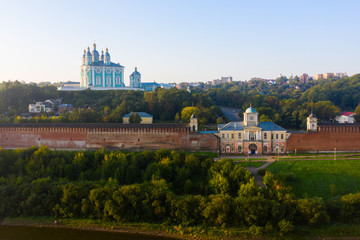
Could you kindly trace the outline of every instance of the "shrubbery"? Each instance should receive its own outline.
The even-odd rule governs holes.
[[[166,150],[137,152],[107,152],[102,150],[94,152],[78,152],[52,151],[45,147],[35,148],[24,150],[0,150],[0,217],[40,216],[68,218],[88,218],[126,222],[135,221],[144,221],[189,226],[202,224],[221,227],[248,227],[253,234],[261,234],[276,230],[285,233],[291,232],[295,225],[319,225],[327,223],[331,219],[346,222],[360,222],[360,193],[345,195],[326,204],[319,198],[295,199],[290,188],[284,185],[282,181],[267,170],[263,178],[267,188],[260,188],[255,184],[254,179],[247,170],[229,160],[215,162],[206,156]]]

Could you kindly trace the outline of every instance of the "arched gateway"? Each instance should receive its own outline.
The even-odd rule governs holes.
[[[250,144],[249,147],[249,153],[252,155],[256,154],[257,147],[256,144]]]

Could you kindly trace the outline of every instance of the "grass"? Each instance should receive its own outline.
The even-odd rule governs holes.
[[[249,166],[257,168],[263,165],[265,163],[263,162],[235,162],[235,164],[237,164],[243,167],[247,167]]]
[[[337,161],[331,160],[318,160],[314,161],[308,160],[310,161],[285,161],[275,162],[266,168],[268,170],[276,174],[282,175],[288,173],[295,173],[295,180],[290,181],[286,181],[287,185],[292,186],[295,196],[302,198],[303,197],[321,197],[325,200],[338,195],[342,195],[355,192],[360,191],[360,160],[341,160]]]

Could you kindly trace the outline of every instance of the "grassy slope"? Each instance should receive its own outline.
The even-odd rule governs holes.
[[[360,191],[360,160],[338,160],[340,161],[328,160],[321,161],[287,161],[275,162],[266,169],[274,173],[286,173],[293,172],[296,176],[296,181],[288,181],[287,184],[293,187],[294,194],[298,197],[321,197],[324,199],[328,199],[334,196]]]

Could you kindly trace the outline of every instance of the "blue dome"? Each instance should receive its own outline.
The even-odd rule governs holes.
[[[92,55],[95,55],[99,56],[99,55],[98,51],[94,49],[92,52]]]
[[[88,50],[86,54],[88,54],[86,55],[91,57],[92,55],[88,46]]]
[[[137,67],[135,67],[135,71],[129,76],[142,75],[137,71]]]
[[[255,109],[251,107],[249,107],[246,111],[246,113],[257,113]]]

